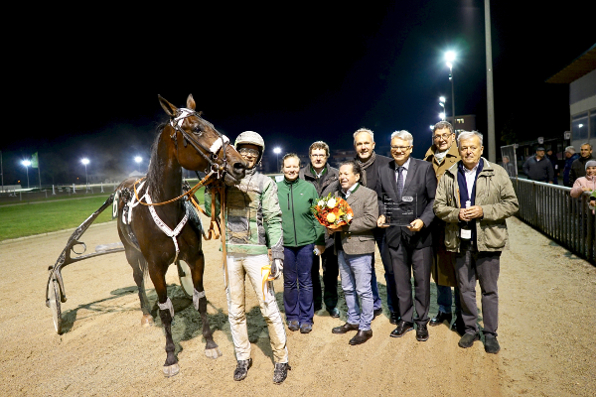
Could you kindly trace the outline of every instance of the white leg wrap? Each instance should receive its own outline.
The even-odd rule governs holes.
[[[196,310],[198,311],[199,309],[199,300],[207,295],[205,293],[204,291],[200,292],[196,289],[194,289],[193,296],[193,304]]]
[[[169,309],[172,319],[174,318],[174,310],[173,305],[169,297],[168,297],[165,303],[163,304],[162,304],[158,302],[158,306],[160,310],[165,310]]]

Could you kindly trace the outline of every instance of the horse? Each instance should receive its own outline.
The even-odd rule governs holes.
[[[228,185],[237,184],[244,176],[246,165],[239,153],[229,143],[229,139],[217,131],[212,124],[205,120],[195,110],[196,104],[191,94],[187,99],[186,108],[179,109],[158,95],[161,106],[171,120],[159,126],[158,133],[151,150],[151,158],[146,177],[142,181],[130,177],[117,187],[114,212],[117,216],[118,234],[124,246],[126,258],[133,270],[133,277],[137,287],[143,316],[141,321],[143,326],[151,326],[153,322],[144,286],[144,278],[148,271],[158,297],[159,314],[165,331],[167,356],[163,369],[164,376],[175,376],[180,371],[172,337],[171,324],[174,314],[174,308],[167,294],[165,275],[170,264],[178,260],[184,260],[190,267],[194,284],[193,305],[200,314],[203,326],[202,333],[206,341],[205,354],[211,358],[217,358],[222,354],[213,339],[206,312],[207,301],[203,285],[204,259],[201,236],[202,232],[200,221],[185,198],[181,168],[204,172],[215,179]]]

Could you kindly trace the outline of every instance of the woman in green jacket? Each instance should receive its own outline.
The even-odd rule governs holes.
[[[282,211],[282,218],[284,253],[284,303],[288,327],[292,332],[300,329],[300,333],[309,333],[312,329],[314,310],[311,270],[313,257],[312,253],[315,245],[319,255],[325,250],[324,229],[315,218],[310,209],[316,202],[318,195],[314,185],[299,178],[300,160],[296,154],[291,153],[284,156],[282,166],[284,180],[277,183],[279,204]]]

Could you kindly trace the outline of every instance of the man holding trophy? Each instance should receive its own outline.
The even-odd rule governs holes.
[[[413,136],[408,131],[396,131],[391,136],[391,154],[394,160],[378,169],[377,189],[380,216],[377,221],[377,226],[386,228],[387,248],[390,256],[395,278],[396,289],[401,319],[390,337],[400,337],[417,325],[416,336],[417,341],[427,341],[429,336],[427,328],[430,299],[430,274],[433,253],[431,231],[429,227],[434,218],[433,207],[437,182],[434,170],[431,163],[411,158],[413,143]],[[415,304],[412,298],[411,271],[414,277]],[[417,317],[413,318],[414,305],[416,309]]]

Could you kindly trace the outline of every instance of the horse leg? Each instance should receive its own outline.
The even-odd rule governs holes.
[[[138,294],[143,315],[141,321],[141,325],[144,327],[149,327],[153,325],[154,321],[150,311],[150,305],[146,293],[144,284],[145,278],[145,272],[147,268],[147,263],[141,253],[133,249],[125,251],[127,259],[133,270],[133,277],[138,289]]]
[[[218,346],[214,341],[207,314],[207,300],[203,284],[204,262],[204,256],[202,252],[199,252],[198,257],[192,270],[195,287],[193,295],[193,303],[195,308],[199,311],[202,321],[203,326],[202,333],[206,341],[205,352],[207,357],[215,359],[221,356],[222,354]]]
[[[158,304],[160,317],[162,322],[166,339],[166,344],[165,348],[167,356],[163,369],[163,372],[166,377],[170,377],[179,373],[179,367],[178,360],[174,353],[175,347],[172,336],[171,324],[174,316],[174,309],[171,301],[167,295],[167,290],[165,278],[165,270],[160,270],[156,271],[160,274],[154,274],[154,271],[150,271],[151,278],[153,282],[158,298]]]

